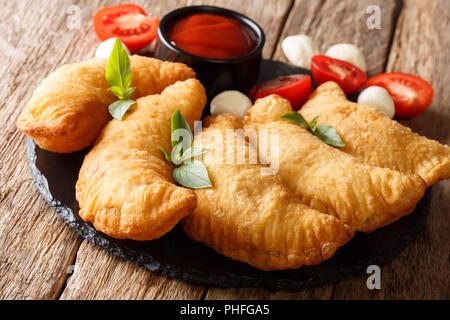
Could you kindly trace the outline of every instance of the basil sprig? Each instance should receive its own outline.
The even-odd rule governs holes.
[[[180,184],[188,188],[198,189],[202,188],[211,187],[212,185],[209,178],[208,173],[206,168],[202,162],[197,160],[194,160],[177,167],[173,171],[173,176],[175,180]]]
[[[193,139],[193,135],[189,125],[187,121],[178,109],[172,114],[171,121],[171,140],[172,148],[174,148],[177,144],[181,142],[181,137],[183,136],[177,137],[176,134],[176,130],[180,129],[182,130],[186,130],[186,135],[182,135],[187,139],[184,143],[185,146],[189,145],[189,147],[192,143]]]
[[[193,139],[193,134],[187,121],[178,109],[173,114],[171,120],[171,136],[172,152],[169,153],[162,147],[157,148],[163,152],[167,161],[171,162],[176,166],[173,171],[173,176],[176,182],[185,187],[195,189],[210,187],[212,186],[207,170],[203,163],[197,160],[193,160],[194,157],[205,153],[209,151],[209,149],[193,146],[191,146]]]
[[[316,126],[319,116],[314,117],[309,124],[300,113],[294,111],[283,115],[282,114],[281,118],[289,121],[299,126],[306,127],[307,130],[315,136],[324,142],[330,145],[338,147],[345,147],[345,145],[341,139],[339,135],[335,129],[328,125],[324,124]]]
[[[137,102],[129,98],[134,94],[136,87],[130,87],[133,78],[131,70],[129,57],[118,38],[116,38],[114,47],[108,61],[105,77],[111,86],[108,90],[121,100],[119,100],[111,104],[108,109],[111,115],[116,119],[121,120],[129,108]]]

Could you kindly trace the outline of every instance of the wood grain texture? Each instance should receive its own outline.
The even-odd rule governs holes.
[[[323,300],[332,299],[333,285],[325,285],[327,286],[308,288],[303,290],[291,291],[286,290],[274,291],[258,288],[237,288],[233,289],[211,288],[210,287],[204,299],[213,300],[281,300],[293,300],[306,299]]]
[[[447,86],[450,81],[450,75],[445,70],[450,63],[449,55],[450,49],[450,2],[445,0],[428,1],[418,0],[405,0],[398,22],[392,47],[387,66],[387,72],[396,71],[417,74],[430,82],[435,90],[434,100],[427,111],[417,117],[401,122],[417,132],[446,144],[450,144],[450,96]],[[334,291],[334,297],[341,299],[351,298],[404,299],[448,299],[450,284],[450,202],[450,180],[439,182],[433,186],[431,208],[426,227],[413,244],[408,247],[400,256],[395,258],[391,264],[382,268],[381,290],[368,291],[362,278],[356,278],[338,283]]]
[[[369,72],[373,74],[382,72],[386,61],[390,41],[393,32],[395,12],[397,5],[395,1],[383,0],[376,1],[366,0],[359,1],[349,0],[296,0],[288,17],[279,42],[275,51],[273,59],[287,62],[281,47],[281,42],[286,36],[298,34],[307,34],[317,41],[321,52],[324,53],[333,44],[344,42],[356,44],[363,51],[366,58]],[[334,291],[334,283],[322,287],[312,288],[296,291],[282,291],[273,292],[261,289],[247,288],[230,290],[224,289],[210,288],[204,298],[209,299],[329,299],[333,297]],[[381,10],[381,30],[369,30],[365,22],[369,16],[366,12],[368,5],[379,5]],[[367,289],[365,277],[358,277],[357,281]],[[356,293],[352,298],[359,298]]]
[[[64,223],[40,198],[31,179],[24,179],[15,186],[2,186],[1,190],[0,225],[0,299],[55,299],[67,275],[67,271],[73,260],[81,239],[71,230],[65,227]],[[15,162],[17,166],[15,172],[0,171],[2,179],[10,180],[15,179],[15,174],[25,171],[28,176],[28,169],[23,156],[19,156]],[[23,153],[22,147],[16,154]]]
[[[85,240],[80,247],[77,256],[74,272],[69,281],[66,288],[61,296],[61,299],[129,299],[133,300],[140,299],[200,299],[203,292],[203,286],[188,285],[184,282],[157,275],[149,271],[136,263],[123,260],[107,252],[100,247],[96,246]]]
[[[307,34],[317,42],[321,54],[325,54],[329,47],[338,43],[351,43],[357,45],[362,51],[366,59],[368,68],[368,75],[382,72],[386,61],[391,36],[393,31],[394,23],[394,15],[397,4],[395,0],[296,0],[295,4],[288,18],[279,43],[275,52],[274,59],[288,62],[281,48],[281,43],[284,38],[291,35],[300,34]],[[381,12],[381,29],[369,29],[367,26],[367,19],[371,16],[367,12],[368,5],[379,5]]]
[[[34,186],[26,160],[24,138],[15,128],[15,121],[20,111],[36,85],[47,73],[70,56],[79,60],[83,54],[83,49],[71,48],[72,35],[77,42],[82,39],[83,34],[73,35],[69,33],[53,33],[54,29],[65,25],[65,12],[54,6],[45,7],[36,1],[3,2],[0,12],[0,27],[3,31],[0,37],[0,72],[3,81],[0,90],[0,116],[2,120],[0,135],[0,290],[0,299],[52,299],[56,298],[67,275],[67,269],[73,260],[81,239],[71,230],[64,223],[42,199]]]

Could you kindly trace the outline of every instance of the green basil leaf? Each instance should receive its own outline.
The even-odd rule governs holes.
[[[121,67],[122,77],[123,80],[122,80],[124,88],[129,88],[131,84],[133,79],[133,75],[132,75],[130,62],[129,57],[125,51],[123,49],[123,53],[126,54],[122,57],[122,61],[125,60],[124,63],[128,66],[123,70]]]
[[[190,159],[199,155],[204,154],[210,151],[210,149],[194,146],[188,149],[182,154],[181,161],[190,160]]]
[[[311,131],[315,131],[317,122],[319,117],[319,115],[317,115],[317,116],[313,118],[309,125],[309,126],[311,130]]]
[[[136,87],[131,87],[127,89],[126,92],[126,97],[122,99],[128,99],[133,95],[136,90]]]
[[[114,86],[108,89],[108,90],[112,92],[114,95],[120,99],[125,100],[129,99],[134,93],[136,89],[135,87],[128,88],[124,93],[122,90],[123,89],[117,86]]]
[[[208,175],[207,169],[201,161],[194,160],[194,161],[185,164],[173,170],[173,176],[176,182],[185,187],[194,189],[198,189],[202,188],[211,187],[212,185]]]
[[[185,145],[190,146],[192,142],[193,138],[193,135],[190,127],[187,121],[178,109],[173,113],[171,120],[171,126],[172,138],[171,136],[172,147],[175,147],[181,140],[177,137],[172,134],[178,129],[183,129],[187,130],[189,138],[190,136],[190,141],[184,141]]]
[[[318,126],[314,133],[315,137],[316,136],[324,142],[330,145],[338,147],[345,147],[345,144],[344,144],[336,130],[330,126],[325,124],[321,124],[323,125]]]
[[[280,118],[287,120],[291,122],[300,126],[308,128],[309,126],[307,122],[302,115],[295,111],[288,113],[281,116]]]
[[[110,113],[114,118],[118,120],[122,120],[123,116],[132,105],[136,104],[136,101],[132,100],[118,100],[110,105],[108,109]]]
[[[159,147],[158,150],[162,151],[164,154],[167,161],[172,162],[171,156],[170,153],[169,153],[166,151],[165,150],[163,147]]]
[[[132,76],[129,57],[118,38],[116,38],[115,44],[108,62],[105,76],[108,82],[112,87],[116,87],[120,88],[121,92],[121,96],[126,96],[127,89],[131,84],[132,80]]]
[[[179,165],[183,162],[182,157],[184,151],[190,148],[189,146],[190,144],[179,143],[174,147],[173,147],[171,155],[172,155],[172,161],[175,165]]]
[[[123,96],[124,92],[123,93],[122,88],[117,86],[114,86],[108,89],[108,90],[112,92],[114,95],[120,99],[126,99],[129,97],[125,98],[124,94]]]

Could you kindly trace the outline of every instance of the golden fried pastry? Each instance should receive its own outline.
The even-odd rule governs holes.
[[[205,90],[198,80],[191,79],[168,87],[159,95],[148,96],[137,100],[137,104],[130,108],[121,121],[114,119],[105,126],[92,149],[85,157],[76,186],[76,195],[80,208],[79,214],[83,220],[92,222],[96,229],[116,238],[127,238],[135,240],[150,240],[160,237],[169,231],[184,217],[196,207],[197,198],[193,190],[176,186],[172,176],[173,167],[157,148],[162,146],[166,150],[171,150],[171,115],[178,108],[192,127],[194,120],[200,119],[206,100]]]
[[[37,88],[19,117],[16,124],[19,129],[35,140],[40,147],[47,150],[60,153],[68,153],[84,149],[93,143],[101,129],[111,117],[108,111],[108,106],[117,99],[112,93],[106,90],[110,87],[105,77],[107,59],[100,59],[96,58],[84,62],[64,65],[48,76]],[[178,81],[184,80],[195,77],[194,71],[185,65],[178,63],[165,62],[155,59],[135,55],[130,58],[133,79],[132,86],[137,87],[133,99],[159,93],[166,87]]]
[[[319,86],[301,110],[301,114],[309,121],[316,115],[320,115],[318,123],[325,123],[335,128],[339,133],[346,146],[342,151],[352,155],[362,161],[372,165],[394,169],[402,172],[415,173],[425,180],[427,188],[440,179],[446,179],[450,177],[450,147],[416,134],[408,128],[389,118],[375,108],[361,104],[350,102],[337,84],[333,82],[328,82]]]
[[[303,202],[318,210],[335,216],[356,231],[371,232],[378,228],[391,223],[413,211],[416,204],[424,194],[425,186],[421,178],[412,174],[406,174],[392,170],[363,164],[353,157],[337,149],[326,144],[303,128],[286,120],[280,119],[281,115],[293,111],[288,101],[276,95],[272,95],[259,100],[247,113],[244,121],[246,130],[252,130],[257,131],[259,138],[259,153],[263,161],[278,161],[278,172],[288,185]],[[278,152],[266,152],[266,148],[274,148],[268,143],[264,144],[262,137],[266,132],[277,137],[278,147]]]
[[[339,247],[346,243],[352,236],[347,227],[336,218],[316,211],[301,203],[299,199],[288,190],[280,176],[264,174],[262,165],[249,163],[250,147],[242,135],[233,130],[242,128],[242,121],[232,114],[223,114],[218,116],[210,116],[205,120],[203,132],[196,136],[194,143],[210,149],[203,157],[203,161],[208,170],[213,188],[195,190],[199,201],[196,210],[183,220],[183,227],[188,236],[194,240],[202,242],[227,257],[244,262],[263,270],[280,270],[288,268],[298,268],[303,265],[313,265],[331,257]],[[225,138],[227,129],[229,136]]]

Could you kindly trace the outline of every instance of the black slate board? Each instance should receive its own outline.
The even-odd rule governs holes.
[[[281,289],[298,289],[337,281],[349,276],[364,272],[369,265],[375,264],[381,266],[400,253],[416,236],[424,227],[430,206],[431,189],[427,190],[425,196],[418,204],[414,212],[398,221],[371,234],[358,234],[346,245],[338,250],[332,258],[317,266],[305,267],[295,270],[265,272],[240,262],[234,261],[219,254],[200,243],[193,242],[184,233],[181,226],[177,225],[173,230],[160,239],[144,242],[115,239],[95,230],[90,223],[84,222],[78,215],[79,208],[75,196],[75,185],[86,150],[70,154],[56,154],[40,149],[30,137],[27,141],[27,156],[34,180],[38,189],[45,199],[65,221],[83,237],[112,253],[125,259],[137,261],[152,271],[194,283],[222,287],[233,287],[256,286],[274,290]],[[280,62],[264,60],[259,81],[269,80],[282,75],[297,73],[308,73],[308,71]]]

